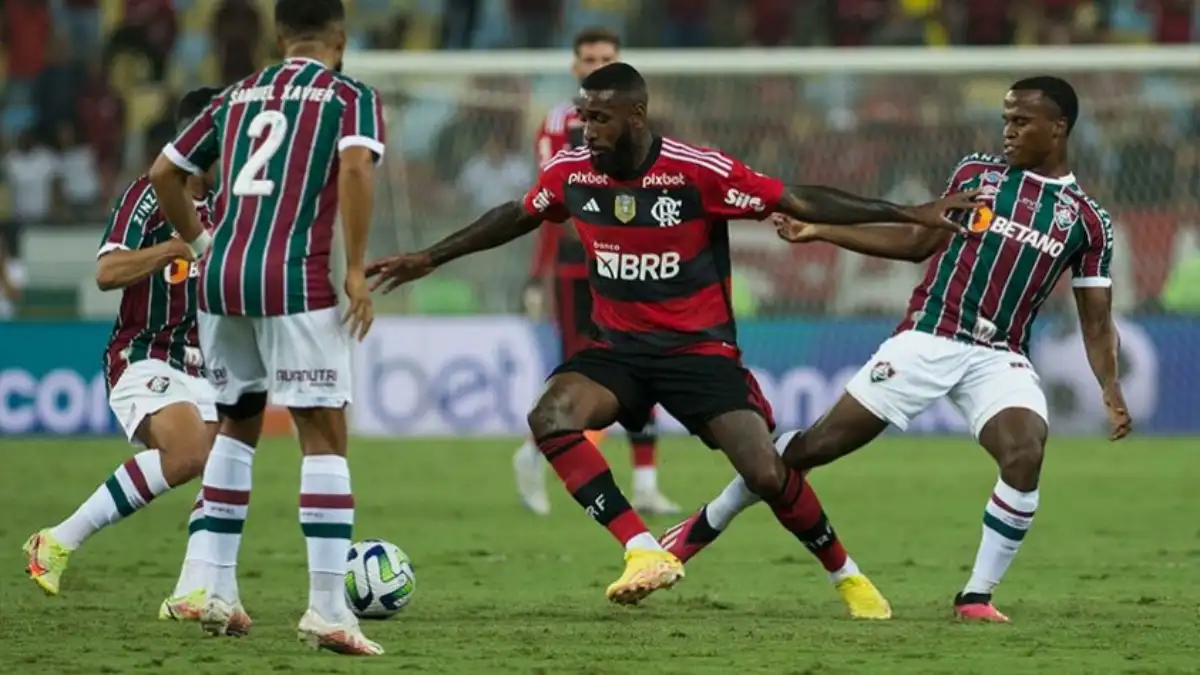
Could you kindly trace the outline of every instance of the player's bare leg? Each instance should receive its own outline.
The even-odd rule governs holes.
[[[28,558],[26,570],[31,579],[49,595],[58,594],[62,574],[66,569],[69,555],[95,533],[131,515],[168,490],[188,482],[200,474],[209,450],[211,437],[196,405],[179,401],[166,406],[144,419],[134,434],[147,448],[125,462],[67,519],[30,537],[23,548]]]
[[[299,516],[307,547],[310,584],[308,609],[300,621],[298,629],[300,638],[314,649],[324,649],[348,655],[376,655],[384,653],[382,647],[364,636],[355,617],[346,603],[344,591],[347,555],[351,544],[355,507],[347,459],[348,433],[345,408],[293,408],[291,412],[303,454],[299,503]]]
[[[663,494],[659,487],[657,469],[657,452],[658,436],[653,415],[647,425],[639,430],[627,430],[631,453],[633,485],[633,505],[641,513],[653,516],[660,515],[675,515],[681,512],[680,507]]]
[[[585,437],[584,430],[607,428],[619,417],[620,403],[612,392],[584,375],[569,372],[553,376],[528,417],[530,428],[539,448],[572,496],[589,515],[608,530],[625,549],[626,568],[624,574],[606,590],[608,599],[620,604],[635,604],[651,592],[674,585],[683,575],[682,566],[676,558],[662,549],[618,487],[607,462],[596,446]]]
[[[891,616],[891,607],[844,549],[811,485],[804,478],[793,518],[787,522],[781,521],[820,562],[854,618],[885,619]],[[773,441],[775,450],[793,470],[802,462],[828,461],[829,456],[846,454],[868,443],[886,428],[885,424],[847,395],[813,427],[805,431],[792,431],[781,434]],[[742,511],[762,500],[739,474],[719,496],[686,520],[667,531],[661,538],[665,546],[686,562],[715,540]]]
[[[992,605],[992,594],[1013,561],[1030,527],[1038,505],[1038,485],[1048,431],[1046,423],[1038,413],[1024,408],[1008,408],[999,412],[984,425],[980,433],[979,442],[996,461],[999,468],[999,478],[985,507],[982,537],[969,581],[955,599],[955,612],[958,617],[965,620],[1007,622],[1008,618]]]

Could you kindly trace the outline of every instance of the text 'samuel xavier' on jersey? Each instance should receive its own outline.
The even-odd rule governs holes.
[[[915,288],[906,316],[897,330],[914,330],[1026,354],[1032,325],[1040,308],[1069,267],[1074,287],[1109,286],[1113,239],[1111,219],[1107,213],[1077,185],[1073,175],[1053,179],[1008,166],[1002,157],[975,153],[961,160],[949,180],[947,192],[980,188],[985,206],[976,211],[966,233],[958,234],[929,265],[923,281]]]
[[[583,279],[587,277],[587,256],[581,243],[564,230],[571,225],[547,222],[539,230],[531,268],[531,277],[538,278],[553,273],[566,277]],[[535,136],[535,151],[539,172],[556,154],[565,149],[584,147],[583,124],[578,115],[578,109],[572,101],[566,101],[555,106],[544,119]]]
[[[381,160],[384,152],[384,128],[380,98],[372,88],[310,59],[293,58],[259,71],[225,90],[163,152],[181,168],[197,174],[219,161],[220,186],[213,204],[214,241],[201,266],[200,311],[221,315],[274,316],[313,311],[336,305],[337,297],[330,278],[330,252],[337,215],[339,152],[353,146],[367,147]]]
[[[730,353],[736,350],[736,328],[730,297],[729,219],[765,219],[776,207],[785,190],[782,181],[750,170],[741,162],[715,150],[700,148],[667,138],[656,138],[644,166],[635,179],[620,182],[593,169],[587,148],[564,150],[544,166],[537,183],[524,197],[526,212],[557,223],[573,218],[588,257],[594,323],[598,326],[600,343],[616,350],[647,353],[688,352]]]
[[[129,364],[148,359],[160,360],[192,376],[201,376],[203,364],[196,325],[198,268],[196,263],[178,258],[162,270],[124,289],[119,310],[104,356],[104,368],[109,389],[113,386]],[[117,201],[113,209],[96,258],[120,250],[140,250],[167,242],[175,233],[162,214],[154,190],[145,175],[134,180]],[[208,203],[196,202],[201,222],[207,229],[211,227]]]

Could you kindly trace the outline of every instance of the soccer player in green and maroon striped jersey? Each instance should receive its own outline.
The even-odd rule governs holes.
[[[204,473],[204,507],[213,543],[213,572],[201,621],[206,632],[225,635],[240,605],[236,574],[238,550],[251,487],[251,468],[267,397],[291,410],[303,453],[299,518],[307,541],[310,581],[309,605],[298,630],[309,645],[344,653],[370,655],[383,653],[379,645],[365,638],[344,599],[344,577],[355,509],[348,468],[345,407],[350,401],[352,344],[369,330],[373,314],[363,261],[372,202],[374,164],[384,153],[382,110],[376,91],[339,71],[345,46],[344,9],[340,0],[278,0],[275,7],[276,27],[286,58],[229,87],[166,148],[151,170],[151,178],[166,216],[202,259],[198,328],[223,421]],[[186,177],[219,165],[220,184],[214,206],[215,229],[211,237],[202,231],[184,188]],[[345,237],[349,331],[342,323],[330,267],[335,220],[340,217]]]
[[[216,433],[215,392],[205,378],[196,325],[196,266],[189,248],[167,223],[147,178],[141,175],[130,184],[114,206],[98,252],[97,285],[103,290],[122,290],[121,304],[104,356],[110,405],[131,442],[146,448],[120,466],[68,519],[31,537],[26,547],[30,577],[48,594],[57,594],[70,554],[94,533],[133,514],[164,492],[199,477]],[[197,620],[204,598],[201,561],[207,553],[203,513],[199,497],[193,505],[185,563],[173,594],[160,607],[160,619]],[[181,127],[200,114],[219,90],[202,87],[182,97],[176,119]],[[188,188],[207,224],[208,220],[209,175],[192,177]],[[239,613],[235,628],[241,633],[249,628],[249,618]]]
[[[1116,331],[1111,314],[1112,225],[1108,214],[1078,185],[1067,161],[1067,141],[1079,113],[1074,88],[1059,78],[1045,76],[1018,80],[1004,98],[1004,155],[971,154],[952,171],[945,193],[977,190],[984,205],[964,218],[964,232],[951,235],[899,225],[836,228],[778,219],[779,235],[792,242],[825,241],[864,255],[917,262],[932,259],[898,328],[847,386],[845,395],[811,429],[794,433],[783,457],[790,467],[804,471],[833,461],[867,444],[891,425],[901,429],[936,400],[947,395],[964,416],[977,440],[997,462],[1000,476],[984,510],[982,539],[970,578],[955,600],[955,614],[964,620],[1008,622],[991,602],[992,594],[1009,567],[1029,529],[1039,502],[1038,483],[1048,430],[1046,401],[1027,353],[1032,327],[1041,306],[1062,276],[1070,271],[1087,354],[1108,411],[1111,441],[1125,437],[1132,429],[1118,377]],[[703,518],[717,523],[707,530],[722,530],[737,513],[756,501],[738,481],[684,524]]]

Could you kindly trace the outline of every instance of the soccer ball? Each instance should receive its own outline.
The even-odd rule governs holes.
[[[349,551],[347,569],[345,577],[345,593],[348,604],[357,617],[369,619],[384,619],[393,616],[409,603],[415,590],[415,577],[409,557],[397,546],[389,542],[376,539],[370,539],[353,544]]]

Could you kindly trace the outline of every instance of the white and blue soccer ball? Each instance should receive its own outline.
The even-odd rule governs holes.
[[[396,614],[411,601],[415,588],[415,577],[410,559],[400,548],[389,542],[376,539],[369,539],[351,545],[348,555],[348,562],[345,580],[345,593],[348,604],[356,616],[366,619],[386,619]]]

